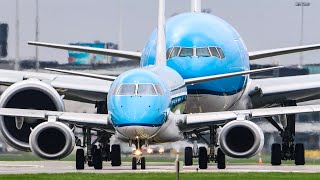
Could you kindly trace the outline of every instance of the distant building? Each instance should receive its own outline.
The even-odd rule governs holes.
[[[88,65],[105,64],[109,64],[116,63],[118,60],[118,58],[116,57],[101,55],[94,54],[82,52],[72,51],[68,51],[68,60],[69,64],[78,65]],[[108,43],[100,42],[96,41],[98,42],[90,43],[70,43],[70,45],[74,45],[90,47],[99,48],[114,49],[118,49],[118,45],[110,42]]]
[[[0,57],[6,57],[8,53],[7,48],[8,31],[8,24],[4,24],[0,23]]]

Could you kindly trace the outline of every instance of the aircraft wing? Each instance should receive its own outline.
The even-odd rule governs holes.
[[[257,108],[278,105],[286,101],[295,101],[296,103],[318,99],[320,98],[320,74],[312,74],[310,75],[305,75],[285,77],[274,78],[256,79],[251,80],[248,87],[249,92],[248,93],[251,98],[252,108]]]
[[[306,51],[315,50],[320,49],[320,44],[313,44],[311,45],[297,46],[293,47],[279,48],[275,49],[265,50],[250,52],[248,53],[249,57],[250,60],[254,60],[264,58],[275,56],[288,54],[301,52]]]
[[[126,51],[111,49],[97,48],[80,46],[72,45],[65,45],[50,43],[37,42],[29,41],[28,44],[31,45],[47,47],[52,48],[67,50],[71,51],[75,51],[91,53],[105,55],[113,56],[118,57],[126,58],[136,60],[140,60],[141,58],[141,52]]]
[[[60,94],[65,96],[64,99],[74,100],[82,102],[93,103],[97,101],[105,101],[107,94],[112,83],[112,81],[103,80],[94,78],[84,77],[71,75],[51,74],[47,73],[31,72],[22,71],[4,70],[0,70],[0,85],[10,86],[11,85],[18,82],[29,79],[37,79],[48,84],[57,90]]]
[[[212,125],[223,124],[229,121],[236,120],[241,116],[247,116],[249,121],[252,118],[266,117],[270,117],[280,115],[287,115],[292,114],[303,113],[320,112],[320,105],[307,105],[303,106],[299,106],[281,107],[268,108],[252,109],[246,110],[230,111],[216,112],[202,113],[198,113],[183,115],[179,115],[177,122],[182,130],[187,130],[187,129],[191,131],[195,129],[200,128],[207,125]]]
[[[26,109],[4,108],[0,108],[0,115],[3,116],[21,117],[24,118],[32,118],[46,120],[52,120],[52,117],[56,121],[67,123],[82,127],[84,126],[87,127],[97,128],[105,130],[114,131],[114,129],[111,123],[109,122],[107,114],[94,114],[84,113],[62,112],[57,111],[35,110]]]

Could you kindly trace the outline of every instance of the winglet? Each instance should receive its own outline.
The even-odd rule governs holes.
[[[158,17],[157,36],[157,41],[156,58],[156,62],[155,64],[159,66],[165,66],[166,64],[166,47],[165,28],[165,0],[159,0],[159,8]]]

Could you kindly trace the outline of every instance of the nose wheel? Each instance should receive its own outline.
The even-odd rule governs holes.
[[[146,162],[145,157],[133,157],[132,160],[132,169],[135,170],[136,170],[138,165],[140,165],[141,169],[146,169]]]

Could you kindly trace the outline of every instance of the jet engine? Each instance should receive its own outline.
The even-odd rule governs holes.
[[[59,159],[63,158],[69,155],[72,151],[75,145],[75,138],[74,134],[70,128],[66,125],[60,122],[43,122],[34,128],[31,133],[29,141],[30,143],[31,151],[35,154],[41,158],[46,159],[52,160]]]
[[[264,142],[264,135],[260,127],[259,127],[254,123],[250,121],[244,120],[236,120],[228,123],[223,127],[219,135],[219,141],[221,149],[226,155],[235,158],[248,158],[253,156],[260,152],[263,146]]]
[[[5,90],[2,94],[0,98],[0,108],[10,108],[33,109],[43,110],[60,111],[64,111],[64,105],[63,101],[61,97],[55,89],[49,85],[36,79],[29,79],[24,81],[18,82],[12,85]],[[38,125],[44,121],[40,119],[29,118],[13,117],[0,116],[0,132],[1,138],[14,148],[24,151],[30,151],[29,138],[30,133],[31,135],[31,129],[35,128]]]

